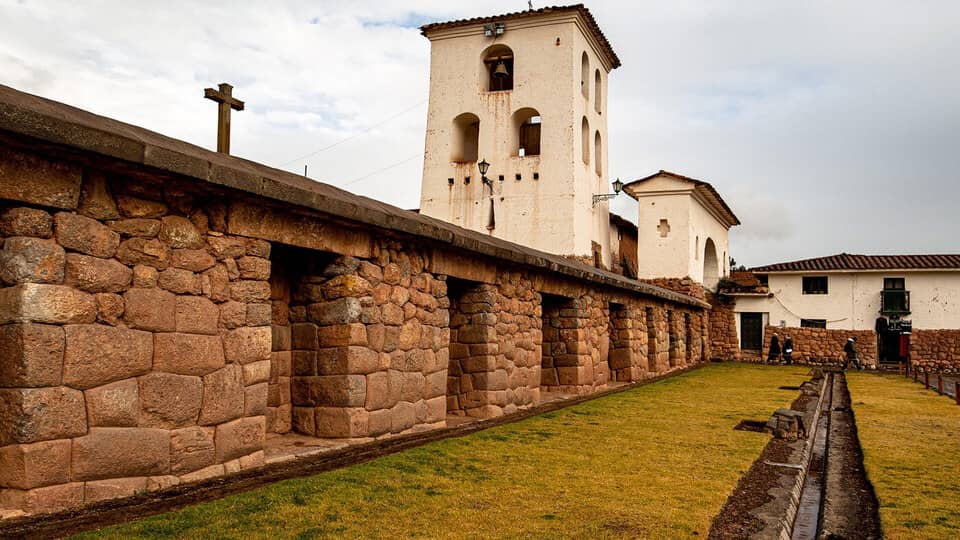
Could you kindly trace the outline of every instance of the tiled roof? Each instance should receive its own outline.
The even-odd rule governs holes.
[[[718,210],[726,217],[729,222],[730,226],[741,225],[740,221],[714,187],[710,183],[668,171],[664,170],[658,172],[650,175],[630,182],[625,185],[624,188],[634,185],[639,184],[660,176],[666,176],[693,183],[697,191],[702,195]]]
[[[775,272],[864,270],[960,269],[960,254],[899,255],[859,255],[842,253],[835,255],[774,264],[753,268],[753,272],[764,273]]]
[[[494,22],[500,22],[505,20],[526,18],[545,14],[569,12],[577,12],[582,15],[594,37],[600,45],[611,66],[611,70],[621,66],[620,60],[589,10],[582,3],[568,6],[553,6],[498,15],[455,20],[444,22],[432,23],[421,26],[421,33],[426,37],[430,31]]]

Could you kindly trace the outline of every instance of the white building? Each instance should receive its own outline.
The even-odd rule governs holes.
[[[741,223],[710,183],[662,170],[652,175],[629,183],[622,189],[638,201],[638,270],[640,278],[680,278],[689,277],[710,289],[714,289],[720,278],[729,276],[729,229]]]
[[[574,257],[608,269],[611,265],[608,202],[593,202],[593,195],[611,191],[607,165],[607,75],[621,63],[589,11],[580,4],[425,25],[421,31],[431,42],[430,90],[420,211],[426,215],[547,252]],[[490,163],[485,175],[478,169],[481,162]]]
[[[895,349],[901,334],[912,329],[960,329],[960,255],[854,255],[844,254],[768,265],[751,269],[767,290],[731,292],[727,294],[736,298],[736,309],[741,349],[756,349],[764,342],[763,329],[766,325],[788,327],[817,327],[841,330],[875,330],[878,334],[881,360],[896,361]]]

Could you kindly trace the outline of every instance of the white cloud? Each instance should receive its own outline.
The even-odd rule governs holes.
[[[636,179],[663,168],[712,182],[746,224],[732,235],[734,257],[749,265],[845,251],[876,252],[955,251],[960,225],[953,207],[960,194],[956,179],[960,158],[955,148],[960,116],[960,41],[955,38],[960,4],[944,1],[901,2],[877,1],[781,3],[725,0],[680,2],[593,2],[588,5],[625,64],[610,77],[610,175]],[[202,98],[202,88],[230,81],[248,109],[234,116],[233,153],[268,164],[280,165],[349,137],[357,137],[286,167],[299,173],[307,162],[311,176],[341,186],[395,163],[402,164],[349,185],[350,190],[405,207],[418,206],[421,159],[411,159],[423,150],[428,73],[429,43],[415,27],[426,22],[524,9],[516,0],[483,3],[415,0],[403,3],[343,0],[320,2],[78,2],[0,0],[0,82],[208,147],[215,141],[215,106]],[[634,205],[617,200],[613,208],[633,219]],[[362,131],[407,108],[411,110],[359,137]]]

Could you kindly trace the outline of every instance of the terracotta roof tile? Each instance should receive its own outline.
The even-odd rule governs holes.
[[[611,70],[621,66],[620,60],[589,10],[582,4],[564,6],[552,6],[535,9],[490,16],[477,17],[444,22],[432,23],[421,26],[421,32],[425,37],[430,32],[437,30],[515,19],[523,18],[545,14],[568,12],[579,12],[583,17],[596,40],[597,40],[611,65]]]
[[[821,271],[866,270],[894,270],[901,269],[905,270],[922,269],[960,269],[960,254],[887,255],[862,255],[842,253],[834,255],[774,264],[753,268],[752,271],[761,273],[776,272]]]

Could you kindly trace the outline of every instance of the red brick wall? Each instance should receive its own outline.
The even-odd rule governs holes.
[[[946,329],[926,330],[916,329],[911,336],[911,364],[936,371],[960,372],[960,329]]]

